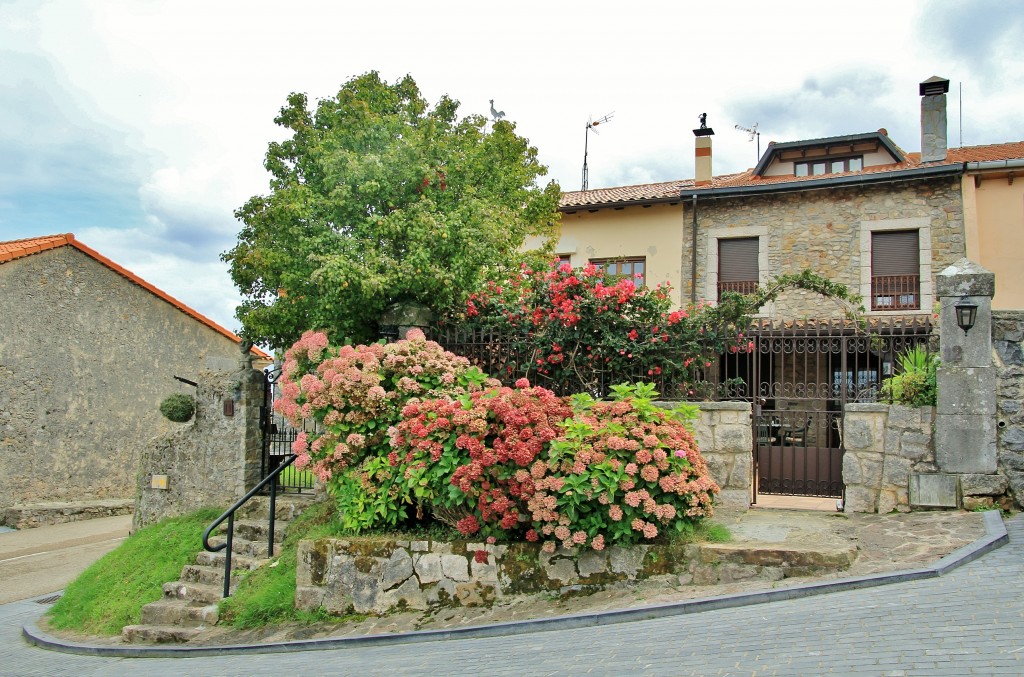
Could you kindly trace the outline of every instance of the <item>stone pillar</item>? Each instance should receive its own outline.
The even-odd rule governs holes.
[[[936,462],[939,472],[961,474],[994,474],[997,469],[996,440],[996,419],[997,399],[996,372],[992,358],[992,319],[991,300],[994,293],[994,274],[964,257],[937,275],[937,293],[941,306],[940,346],[941,362],[937,372],[938,396],[936,411]],[[955,306],[961,300],[978,306],[976,322],[967,334],[957,325]]]
[[[946,93],[949,87],[949,81],[934,75],[933,77],[919,84],[919,92],[922,97],[921,108],[921,161],[925,163],[945,161],[947,155],[947,118]]]
[[[378,323],[385,337],[396,337],[397,331],[397,339],[404,339],[411,328],[419,328],[425,330],[432,324],[433,316],[431,310],[422,304],[406,301],[400,301],[389,306],[382,314]]]
[[[693,425],[700,450],[708,465],[710,475],[718,484],[721,490],[716,500],[716,505],[723,508],[745,510],[749,508],[753,495],[753,482],[751,404],[744,402],[700,402],[700,419]],[[665,403],[666,409],[675,403]]]

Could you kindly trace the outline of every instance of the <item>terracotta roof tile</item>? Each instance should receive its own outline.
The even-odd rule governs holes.
[[[653,201],[667,201],[677,197],[680,190],[703,190],[719,188],[750,187],[778,184],[788,184],[819,180],[826,177],[820,176],[796,177],[792,175],[770,176],[755,176],[752,168],[740,173],[715,176],[709,185],[695,186],[692,179],[647,184],[562,193],[560,204],[561,211],[573,211],[577,209],[614,204]],[[965,162],[1002,160],[1024,158],[1024,141],[949,149],[946,160],[941,162],[927,163],[928,167],[960,164]],[[910,170],[922,167],[919,152],[906,153],[904,162],[869,167],[857,172],[848,172],[841,176],[873,175],[886,172]]]
[[[164,300],[188,315],[235,342],[241,342],[240,337],[178,300],[149,283],[123,267],[76,240],[72,233],[54,235],[0,242],[0,264],[44,251],[64,246],[71,246],[81,251],[127,279]],[[271,356],[253,346],[252,351],[257,357],[266,358]]]

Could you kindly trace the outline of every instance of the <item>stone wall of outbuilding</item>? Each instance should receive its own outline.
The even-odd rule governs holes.
[[[993,344],[997,377],[997,418],[996,422],[998,467],[1007,481],[1018,508],[1024,508],[1024,311],[993,311]]]
[[[168,394],[192,390],[172,377],[177,375],[194,381],[202,369],[235,370],[240,356],[239,344],[72,246],[63,246],[0,264],[0,384],[0,511],[13,505],[134,499],[140,450],[155,436],[172,430],[174,425],[162,417],[157,407]]]

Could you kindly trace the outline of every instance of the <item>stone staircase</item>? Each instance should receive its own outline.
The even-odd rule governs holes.
[[[122,640],[133,643],[184,643],[199,635],[205,628],[215,625],[219,619],[218,606],[223,594],[225,551],[209,552],[204,550],[198,553],[194,564],[184,565],[179,580],[163,584],[163,598],[142,607],[141,624],[125,626],[122,631]],[[268,553],[269,526],[267,517],[269,513],[269,497],[254,497],[236,513],[231,565],[233,582],[230,588],[233,594],[241,573],[257,569],[278,553],[289,523],[314,501],[312,495],[279,495],[276,502],[274,554]],[[219,534],[210,538],[211,546],[226,542],[226,520]]]

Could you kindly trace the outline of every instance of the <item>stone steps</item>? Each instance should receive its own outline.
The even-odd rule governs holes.
[[[215,625],[219,619],[219,604],[222,599],[226,553],[222,551],[213,552],[205,551],[198,552],[195,563],[184,565],[179,580],[163,584],[163,598],[142,608],[141,624],[123,627],[122,637],[125,642],[146,643],[182,643],[190,641],[208,627]],[[258,503],[254,507],[245,506],[245,516],[235,520],[231,564],[232,577],[258,568],[268,561],[269,526],[266,515],[269,510],[269,498],[258,497],[251,500]],[[313,502],[311,497],[279,497],[275,508],[275,554],[279,553],[288,524]],[[226,542],[226,533],[222,532],[210,538],[210,544],[215,547]],[[238,579],[232,581],[230,590],[233,594]],[[262,510],[263,518],[257,517]]]
[[[205,628],[199,627],[189,627],[177,625],[130,625],[124,627],[122,631],[122,637],[126,642],[135,643],[186,643],[201,634]]]

